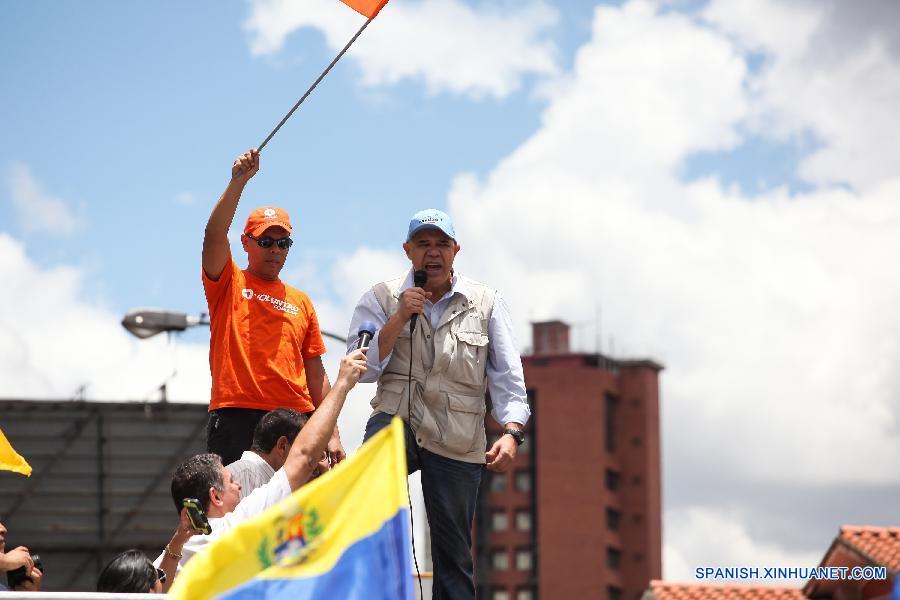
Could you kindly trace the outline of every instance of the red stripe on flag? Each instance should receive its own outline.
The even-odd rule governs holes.
[[[340,0],[345,4],[366,17],[373,18],[377,15],[382,8],[387,4],[388,0]]]

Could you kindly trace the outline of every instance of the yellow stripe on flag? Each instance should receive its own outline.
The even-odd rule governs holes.
[[[387,4],[388,0],[340,0],[345,4],[365,16],[373,19],[386,4]]]
[[[330,585],[325,576],[345,554],[353,558],[375,536],[391,540],[378,548],[398,548],[398,552],[388,551],[387,560],[371,561],[392,564],[394,569],[386,579],[404,579],[403,586],[411,585],[409,557],[407,476],[402,420],[394,418],[391,425],[374,436],[354,455],[323,476],[297,490],[288,498],[259,515],[237,526],[190,560],[175,581],[169,593],[169,598],[202,600],[223,595],[244,584],[261,588],[274,584],[304,586],[315,580],[320,593]],[[401,536],[395,524],[402,522]]]
[[[24,458],[16,452],[0,429],[0,470],[5,470],[19,473],[30,477],[32,472],[32,468]]]

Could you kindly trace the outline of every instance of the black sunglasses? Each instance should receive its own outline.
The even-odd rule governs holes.
[[[244,235],[258,244],[261,248],[266,249],[271,248],[273,244],[277,244],[278,248],[286,250],[289,249],[293,243],[293,240],[289,237],[287,237],[276,240],[268,236],[264,236],[260,238],[256,238],[249,234],[244,233]]]
[[[164,584],[166,581],[166,574],[162,569],[158,568],[156,568],[157,577],[160,582],[160,583]]]

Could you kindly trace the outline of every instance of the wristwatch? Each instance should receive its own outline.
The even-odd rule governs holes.
[[[525,442],[525,436],[523,431],[518,429],[506,428],[503,433],[505,435],[507,434],[513,437],[518,446]]]

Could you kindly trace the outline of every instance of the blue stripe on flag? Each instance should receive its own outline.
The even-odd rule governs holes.
[[[408,529],[409,511],[402,508],[376,532],[352,544],[341,556],[332,569],[320,575],[291,579],[282,578],[276,579],[261,577],[252,580],[217,597],[222,600],[249,600],[291,598],[313,599],[380,600],[412,599],[414,595],[411,571],[411,542]]]

